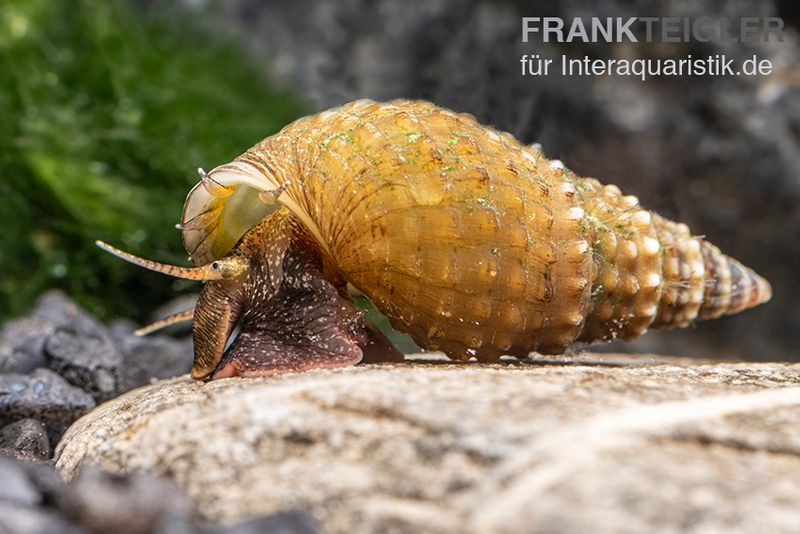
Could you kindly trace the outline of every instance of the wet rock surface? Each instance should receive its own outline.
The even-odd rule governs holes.
[[[701,365],[687,360],[584,354],[574,358],[540,359],[532,363],[460,364],[433,361],[362,366],[259,379],[226,379],[204,384],[180,377],[132,391],[83,416],[67,433],[57,450],[57,468],[68,478],[80,473],[84,465],[95,463],[115,473],[139,470],[167,474],[193,499],[204,516],[227,523],[290,508],[307,508],[327,531],[454,532],[698,531],[793,532],[800,522],[800,365],[734,364]]]

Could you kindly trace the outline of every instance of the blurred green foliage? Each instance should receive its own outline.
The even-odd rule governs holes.
[[[104,318],[120,315],[142,319],[152,308],[182,291],[199,288],[190,282],[178,281],[125,264],[92,246],[95,239],[103,239],[135,253],[163,261],[185,263],[186,257],[176,228],[185,195],[196,180],[196,167],[211,168],[230,159],[305,112],[296,99],[267,85],[263,65],[256,65],[240,49],[204,28],[198,20],[167,13],[145,15],[123,2],[96,0],[7,0],[0,5],[0,320],[23,312],[43,289],[57,287],[65,290],[84,307]]]

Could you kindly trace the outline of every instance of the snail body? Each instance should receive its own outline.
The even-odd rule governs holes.
[[[387,341],[365,324],[346,293],[348,282],[367,296],[398,330],[409,334],[421,348],[444,351],[450,358],[491,361],[502,355],[525,357],[529,352],[560,353],[572,343],[637,337],[650,328],[670,328],[747,309],[771,298],[769,283],[701,238],[692,236],[686,225],[670,221],[640,207],[637,199],[594,179],[580,177],[509,135],[481,125],[470,115],[459,114],[422,101],[375,102],[363,100],[295,121],[232,161],[205,174],[187,198],[181,222],[184,243],[195,265],[192,277],[207,280],[194,316],[195,378],[262,374],[358,362],[366,351],[392,351]],[[236,323],[243,318],[242,332],[226,353],[224,347]],[[133,258],[140,264],[163,271],[166,266]]]

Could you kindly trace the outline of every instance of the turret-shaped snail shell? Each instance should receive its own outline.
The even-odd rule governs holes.
[[[538,149],[523,145],[510,135],[479,124],[471,115],[455,113],[426,102],[397,100],[386,104],[363,100],[295,121],[234,160],[211,171],[188,195],[182,221],[184,243],[195,264],[204,265],[235,253],[248,239],[250,227],[291,223],[292,232],[305,235],[320,258],[318,267],[340,290],[345,281],[364,293],[398,330],[408,333],[424,349],[441,350],[451,357],[492,360],[503,354],[525,356],[531,351],[558,354],[573,342],[633,338],[652,328],[669,328],[742,310],[770,299],[770,287],[763,279],[704,240],[691,234],[688,228],[641,208],[636,197],[623,195],[617,187],[576,176],[557,161],[548,161]],[[213,361],[203,361],[197,376],[207,376],[222,356],[220,348]]]

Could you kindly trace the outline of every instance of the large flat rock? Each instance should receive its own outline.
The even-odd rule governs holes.
[[[167,474],[186,490],[208,518],[230,522],[290,508],[309,508],[326,531],[527,532],[710,531],[797,532],[800,527],[800,364],[694,364],[688,361],[585,353],[579,357],[492,365],[437,362],[362,366],[259,379],[226,379],[204,384],[180,377],[137,389],[100,406],[70,427],[57,449],[57,467],[68,478],[84,464],[96,463],[112,471],[148,470]]]

